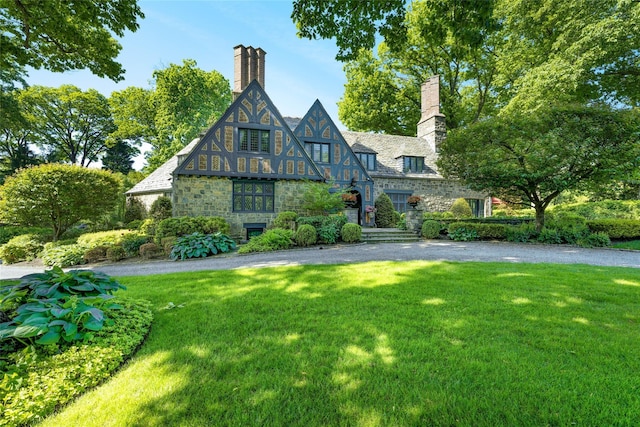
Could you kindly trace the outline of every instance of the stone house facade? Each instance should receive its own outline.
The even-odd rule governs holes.
[[[164,195],[171,196],[175,216],[220,216],[229,221],[233,237],[244,239],[267,228],[280,211],[300,210],[307,181],[332,182],[337,189],[347,190],[357,196],[349,219],[362,225],[372,225],[366,211],[384,191],[390,196],[397,211],[406,212],[408,195],[419,195],[423,199],[418,209],[430,211],[447,211],[456,198],[463,197],[468,199],[477,216],[490,216],[490,197],[472,191],[438,174],[435,162],[439,145],[445,137],[444,117],[439,111],[438,76],[431,79],[422,86],[422,117],[418,127],[418,137],[412,137],[340,131],[318,100],[301,119],[283,118],[264,90],[265,62],[266,51],[240,45],[234,49],[234,102],[214,125],[189,144],[175,156],[127,192],[127,196],[139,198],[148,207],[155,198]]]

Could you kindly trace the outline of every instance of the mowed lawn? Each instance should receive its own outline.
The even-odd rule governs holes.
[[[360,264],[248,269],[121,278],[128,296],[149,299],[156,308],[152,332],[139,352],[110,381],[90,392],[45,422],[44,426],[341,426],[421,426],[434,425],[487,426],[602,425],[640,426],[640,270],[572,265],[428,262],[373,262]]]

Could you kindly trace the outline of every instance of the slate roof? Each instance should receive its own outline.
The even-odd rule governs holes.
[[[438,173],[436,163],[437,155],[424,139],[416,137],[345,131],[341,131],[343,137],[355,153],[375,153],[377,162],[376,171],[368,171],[372,177],[394,177],[399,178],[403,177],[412,178],[443,178]],[[424,173],[405,173],[402,169],[402,156],[424,157],[425,169]]]
[[[172,191],[173,172],[178,167],[178,157],[184,155],[189,154],[195,147],[200,140],[200,138],[195,138],[180,151],[148,176],[125,193],[129,195],[162,192],[168,192]]]

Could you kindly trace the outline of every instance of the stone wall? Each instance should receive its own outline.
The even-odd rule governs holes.
[[[302,195],[305,191],[305,185],[304,181],[283,180],[275,181],[274,192],[274,213],[267,213],[233,212],[232,205],[232,180],[227,178],[212,177],[180,176],[175,178],[174,185],[173,200],[174,216],[217,216],[225,218],[231,225],[231,236],[240,239],[246,239],[246,230],[243,224],[263,223],[269,226],[280,211],[301,211]]]
[[[456,198],[477,199],[484,199],[485,203],[485,216],[491,216],[491,198],[486,194],[474,191],[460,185],[457,181],[438,178],[390,178],[374,177],[374,201],[378,198],[380,194],[386,191],[410,191],[414,195],[419,195],[423,200],[419,203],[419,208],[427,212],[441,212],[448,211]]]
[[[163,196],[171,198],[171,191],[160,191],[162,192],[150,193],[141,194],[137,194],[130,196],[142,202],[145,208],[148,213],[152,205],[155,200],[160,197]]]

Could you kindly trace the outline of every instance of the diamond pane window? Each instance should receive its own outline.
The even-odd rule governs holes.
[[[239,143],[239,151],[250,152],[270,153],[270,148],[271,144],[270,139],[270,130],[246,129],[238,129]]]

